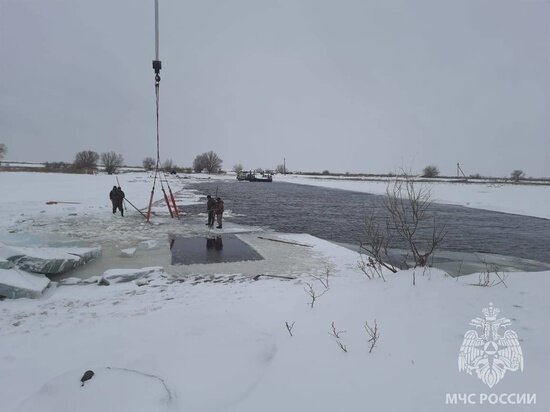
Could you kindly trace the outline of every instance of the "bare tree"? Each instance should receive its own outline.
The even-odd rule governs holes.
[[[221,170],[222,160],[215,152],[211,151],[204,153],[204,159],[205,163],[204,168],[208,171],[209,175],[211,173],[217,173]]]
[[[519,182],[520,180],[525,178],[525,172],[524,174],[523,170],[514,170],[511,174],[511,180],[515,182]]]
[[[142,163],[143,167],[146,171],[152,171],[156,164],[155,160],[151,157],[147,157],[145,158],[144,158]]]
[[[105,152],[101,154],[101,161],[103,164],[106,172],[110,175],[117,172],[117,171],[123,164],[123,156],[113,151],[109,152]]]
[[[278,164],[280,165],[277,165],[276,169],[276,173],[280,174],[284,174],[286,173],[285,166],[282,164]]]
[[[87,150],[79,152],[75,155],[75,159],[73,163],[73,167],[78,170],[84,171],[87,173],[91,173],[97,169],[97,163],[99,159],[99,155],[94,151],[90,150]]]
[[[206,169],[208,173],[217,173],[221,171],[222,160],[214,151],[210,151],[196,156],[193,162],[193,169],[197,172],[201,172]]]
[[[424,186],[416,186],[413,180],[408,175],[403,175],[387,187],[385,196],[382,203],[382,208],[387,216],[377,218],[374,214],[366,218],[364,235],[363,240],[360,244],[360,258],[359,267],[369,278],[378,277],[384,279],[383,268],[395,273],[397,269],[394,265],[389,263],[388,250],[393,247],[402,247],[403,242],[412,256],[414,263],[414,267],[425,267],[428,263],[434,252],[441,244],[445,236],[445,228],[437,223],[435,216],[431,210],[431,192]],[[408,268],[408,260],[411,256],[405,256],[402,263]]]
[[[206,167],[206,161],[204,153],[196,156],[193,162],[193,170],[198,173],[202,172]]]
[[[392,186],[388,186],[384,200],[384,208],[389,214],[387,225],[389,231],[392,231],[406,243],[415,263],[415,267],[427,265],[429,259],[441,244],[445,236],[445,228],[437,224],[435,216],[430,213],[431,205],[431,192],[424,186],[417,187],[409,176],[401,180],[396,180]],[[430,232],[430,239],[423,242],[420,238],[419,233],[422,229]]]
[[[166,159],[162,164],[162,170],[165,172],[170,173],[174,170],[175,166],[174,165],[172,159],[168,158],[170,159]]]
[[[4,158],[5,154],[7,153],[7,148],[5,144],[1,143],[0,144],[0,160]]]
[[[428,165],[430,166],[426,166],[423,170],[423,174],[422,175],[423,177],[432,178],[439,176],[439,172],[440,174],[438,167],[433,165]]]
[[[243,167],[242,164],[237,164],[233,166],[233,171],[238,174],[239,173],[243,171]]]

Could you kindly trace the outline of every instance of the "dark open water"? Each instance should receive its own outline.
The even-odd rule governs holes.
[[[386,215],[381,205],[382,196],[332,189],[278,182],[260,183],[223,181],[193,184],[201,193],[214,195],[218,186],[218,194],[224,199],[225,209],[244,216],[233,217],[228,220],[237,223],[265,227],[283,232],[298,233],[309,233],[315,236],[332,241],[358,244],[362,236],[363,224],[366,215],[373,213],[383,223]],[[469,252],[482,252],[513,256],[550,263],[550,220],[449,205],[434,204],[433,209],[438,222],[445,225],[447,231],[442,250]],[[192,206],[183,208],[192,213],[205,212],[205,206]],[[424,231],[424,236],[431,236],[431,231]],[[393,247],[403,248],[398,243]]]

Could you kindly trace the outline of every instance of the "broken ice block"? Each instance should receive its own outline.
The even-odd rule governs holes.
[[[9,298],[24,298],[22,297],[35,298],[40,296],[48,285],[49,285],[50,281],[45,275],[28,273],[22,271],[16,268],[12,268],[8,269],[0,268],[0,295]]]
[[[136,252],[136,248],[134,247],[132,248],[122,249],[119,254],[120,257],[132,257],[134,256]]]
[[[159,247],[159,241],[155,239],[149,239],[151,240],[146,240],[139,243],[139,249],[146,249],[144,250],[151,249],[155,249]]]
[[[67,272],[75,268],[83,265],[92,259],[101,255],[101,247],[85,248],[49,248],[51,247],[41,248],[13,247],[4,245],[0,245],[1,257],[25,271],[30,272],[40,273],[48,275],[55,275]]]

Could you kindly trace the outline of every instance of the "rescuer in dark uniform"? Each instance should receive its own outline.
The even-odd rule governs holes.
[[[120,210],[121,214],[121,216],[124,216],[123,205],[123,201],[125,197],[124,193],[120,187],[113,186],[113,188],[110,193],[109,197],[112,202],[113,210],[113,214],[115,214],[118,208]]]

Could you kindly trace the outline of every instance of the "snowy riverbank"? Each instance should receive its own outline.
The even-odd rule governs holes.
[[[309,235],[271,234],[281,240],[299,245],[259,239],[253,232],[227,224],[227,233],[236,233],[268,258],[263,261],[240,264],[191,265],[189,271],[172,272],[170,266],[137,271],[121,264],[135,258],[121,258],[113,267],[97,267],[97,276],[105,274],[109,286],[70,281],[51,285],[40,299],[0,300],[0,393],[3,411],[177,411],[363,411],[370,409],[385,411],[499,410],[500,405],[445,405],[456,394],[474,394],[479,401],[486,394],[536,395],[536,405],[508,405],[509,410],[547,411],[550,405],[546,389],[550,359],[546,346],[549,335],[545,315],[550,309],[546,293],[550,286],[550,272],[507,274],[502,284],[493,272],[488,287],[479,286],[484,277],[477,274],[454,279],[437,270],[400,271],[396,274],[385,273],[386,280],[368,279],[357,267],[358,256],[354,252]],[[203,234],[203,217],[188,216],[179,223],[169,218],[161,203],[156,204],[153,225],[145,225],[137,212],[123,218],[111,214],[108,196],[114,177],[20,173],[0,173],[0,184],[13,195],[0,199],[2,240],[14,243],[33,240],[38,246],[47,239],[105,243],[117,251],[127,249],[130,243],[166,241],[168,232]],[[508,370],[497,384],[491,388],[475,375],[458,371],[457,360],[466,330],[477,329],[469,324],[491,303],[501,311],[499,317],[511,319],[510,329],[517,333],[524,358],[524,372]],[[139,207],[146,205],[152,181],[145,173],[118,176],[129,199]],[[201,196],[186,185],[188,179],[170,178],[180,205],[199,201]],[[381,337],[371,352],[365,323],[373,327],[375,320]],[[79,379],[87,369],[96,373],[82,388]],[[145,253],[138,261],[140,267],[153,266]],[[79,202],[75,204],[45,205],[50,200]],[[255,275],[265,274],[289,275],[290,279]],[[332,323],[339,338],[332,335]],[[312,292],[317,296],[312,308]],[[285,324],[292,325],[291,336]]]

